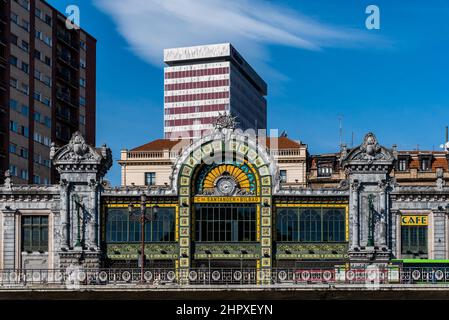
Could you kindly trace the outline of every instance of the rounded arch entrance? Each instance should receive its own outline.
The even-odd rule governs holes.
[[[271,205],[273,188],[278,183],[277,168],[273,160],[265,148],[257,143],[256,139],[243,135],[238,135],[233,132],[227,133],[221,132],[196,141],[182,154],[175,165],[173,173],[173,187],[179,198],[179,222],[178,226],[179,240],[179,268],[190,268],[192,258],[198,259],[207,258],[205,247],[192,249],[192,241],[197,240],[195,232],[194,219],[195,206],[206,204],[210,206],[227,204],[232,205],[244,205],[253,206],[256,210],[256,230],[254,240],[256,251],[252,257],[257,261],[257,266],[262,269],[271,268],[272,241],[271,237],[272,233],[271,225],[272,217]],[[229,259],[238,256],[228,252]]]

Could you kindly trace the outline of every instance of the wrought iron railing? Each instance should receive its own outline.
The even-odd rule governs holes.
[[[141,278],[141,269],[87,269],[76,267],[65,269],[8,269],[0,270],[0,288],[43,286],[60,286],[70,288],[76,288],[82,286],[135,285],[158,286],[164,285],[171,286],[202,286],[237,285],[286,286],[322,284],[364,284],[368,286],[390,284],[406,285],[411,284],[449,284],[449,268],[417,268],[363,269],[325,268],[292,269],[279,268],[266,271],[249,268],[192,268],[185,270],[179,269],[157,268],[145,269],[143,282]]]

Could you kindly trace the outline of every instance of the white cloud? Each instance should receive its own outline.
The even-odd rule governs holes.
[[[97,7],[109,14],[117,24],[118,30],[130,45],[132,50],[140,57],[154,65],[163,66],[163,49],[172,47],[197,45],[215,43],[231,42],[250,62],[256,65],[265,65],[269,58],[267,45],[280,45],[299,48],[307,50],[321,50],[326,47],[363,45],[377,39],[363,31],[329,25],[307,17],[293,10],[261,0],[129,0],[123,1],[95,0]]]

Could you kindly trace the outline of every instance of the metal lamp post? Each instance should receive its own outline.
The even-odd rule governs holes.
[[[140,222],[141,228],[141,254],[140,258],[141,262],[141,277],[140,279],[143,284],[144,278],[145,256],[145,228],[146,222],[150,222],[154,221],[159,207],[156,205],[152,208],[150,210],[149,214],[147,214],[146,209],[147,199],[145,194],[142,194],[140,200],[140,214],[133,214],[133,206],[130,202],[128,209],[130,215],[130,219]]]

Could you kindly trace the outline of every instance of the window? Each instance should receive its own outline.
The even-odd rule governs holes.
[[[345,221],[344,212],[341,210],[328,210],[324,213],[323,220],[323,242],[333,242],[335,241],[340,242],[345,240]]]
[[[82,87],[86,87],[86,80],[84,78],[80,78],[80,86]]]
[[[18,89],[18,80],[11,77],[10,80],[10,86],[14,88]]]
[[[48,65],[51,66],[51,58],[47,56],[46,55],[43,62]]]
[[[26,105],[22,105],[21,108],[21,113],[26,116],[30,115],[29,114],[29,107]]]
[[[17,176],[17,167],[14,165],[10,165],[9,168],[10,174],[13,176]]]
[[[44,19],[45,23],[46,23],[51,26],[52,22],[52,19],[50,15],[46,14],[45,13],[45,17]]]
[[[423,255],[427,254],[427,226],[406,226],[402,225],[401,228],[401,253],[404,255]]]
[[[197,241],[210,242],[243,242],[256,241],[257,226],[256,225],[256,206],[248,204],[215,204],[213,205],[203,204],[195,206],[195,236]]]
[[[86,106],[86,99],[84,97],[80,96],[79,101],[79,102],[81,106]]]
[[[34,58],[35,58],[39,60],[41,60],[41,53],[40,51],[35,49],[34,52]]]
[[[41,101],[41,93],[37,91],[35,91],[34,94],[34,99],[38,101]]]
[[[10,39],[11,43],[15,44],[16,46],[18,43],[18,37],[15,35],[11,33],[10,37],[11,37]]]
[[[108,243],[125,242],[141,242],[141,227],[139,222],[130,218],[127,208],[115,208],[107,210],[106,233],[106,240]],[[145,242],[160,242],[175,241],[175,209],[173,208],[163,207],[165,208],[158,208],[153,221],[147,222],[145,226]]]
[[[342,242],[346,241],[345,234],[345,208],[280,208],[276,216],[277,241],[304,242]]]
[[[318,177],[329,177],[332,175],[333,171],[333,163],[331,162],[318,162],[317,167],[317,173]]]
[[[10,64],[16,67],[18,67],[18,61],[17,57],[16,57],[12,55],[10,57]]]
[[[51,100],[48,98],[46,97],[45,96],[41,102],[45,105],[49,107],[51,106]]]
[[[34,175],[33,178],[33,183],[36,184],[40,184],[41,182],[40,176],[36,175]]]
[[[17,145],[13,143],[10,143],[9,148],[9,152],[15,154],[17,153]]]
[[[321,225],[321,216],[317,210],[311,209],[306,209],[301,212],[300,216],[299,227],[299,238],[300,242],[322,242]]]
[[[51,145],[51,139],[49,137],[45,136],[44,135],[43,143],[44,145],[49,146]]]
[[[28,74],[29,72],[29,65],[26,63],[22,62],[21,66],[21,70],[24,72]]]
[[[9,102],[10,109],[14,110],[18,110],[17,109],[18,102],[16,100],[12,99],[10,99],[10,104]]]
[[[84,115],[80,115],[80,121],[79,119],[80,124],[85,125],[85,116]]]
[[[39,251],[40,252],[44,252],[48,251],[48,216],[22,216],[22,251],[33,252]]]
[[[41,81],[46,84],[46,85],[50,87],[52,86],[52,82],[50,77],[45,75],[44,75],[43,79]]]
[[[407,157],[398,157],[398,161],[397,168],[398,171],[406,171],[408,170],[409,158]]]
[[[432,157],[430,156],[421,156],[420,159],[420,170],[423,171],[430,171],[432,166]]]
[[[30,4],[28,0],[13,0],[21,6],[26,10],[29,11],[30,9]]]
[[[84,69],[86,68],[86,61],[85,60],[80,58],[80,67]]]
[[[28,180],[28,170],[24,169],[21,169],[20,172],[20,178],[24,180]]]
[[[25,94],[28,95],[29,93],[29,86],[27,84],[23,83],[21,83],[21,86],[20,91]]]
[[[287,181],[287,174],[286,170],[280,170],[280,182],[282,183],[286,183]]]
[[[21,27],[28,32],[30,31],[30,26],[29,21],[28,21],[24,19],[22,19],[22,23]]]
[[[145,174],[145,185],[155,185],[156,183],[156,173],[154,172],[148,172],[146,173]]]
[[[41,75],[42,75],[40,71],[39,70],[35,68],[34,73],[34,78],[38,80],[41,80]]]
[[[10,16],[12,21],[16,24],[18,24],[18,15],[13,12],[11,12],[11,16]]]
[[[12,121],[10,121],[10,130],[17,133],[18,131],[18,124],[16,122]]]
[[[87,48],[86,42],[82,40],[81,39],[80,44],[81,49],[86,50]]]
[[[42,40],[42,38],[43,36],[41,31],[35,30],[35,37],[40,40]]]
[[[21,42],[21,48],[27,52],[29,51],[29,43],[23,40]]]
[[[48,127],[49,128],[51,128],[51,119],[47,116],[45,116],[44,121],[44,125]]]
[[[28,153],[29,155],[28,150],[29,149],[24,148],[21,148],[20,151],[20,156],[26,159],[28,159]]]

